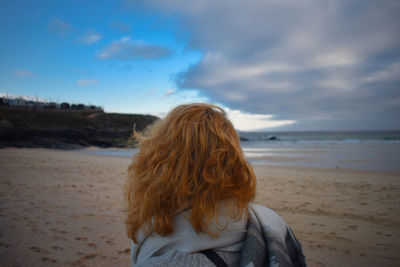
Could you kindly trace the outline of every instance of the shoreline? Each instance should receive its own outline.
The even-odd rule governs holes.
[[[341,143],[334,144],[316,143],[306,145],[299,143],[288,144],[280,146],[274,143],[255,143],[250,141],[241,143],[242,149],[247,160],[254,165],[307,167],[316,168],[341,169],[349,169],[373,171],[381,171],[400,172],[400,165],[397,163],[400,158],[400,144],[353,143],[349,144]],[[138,148],[130,147],[112,147],[104,148],[96,146],[90,146],[86,147],[74,147],[70,149],[59,149],[63,151],[76,151],[82,153],[131,158],[138,150]],[[13,149],[11,146],[3,149]],[[53,148],[43,148],[46,149],[55,149]]]
[[[400,149],[391,147],[390,150],[383,152],[381,151],[372,157],[374,151],[371,146],[367,151],[357,151],[356,153],[352,147],[342,147],[334,149],[314,149],[304,148],[302,151],[297,148],[264,148],[254,148],[242,147],[246,158],[252,165],[268,166],[301,167],[332,169],[379,171],[400,173],[400,166],[397,162],[397,159],[400,159]],[[131,158],[137,152],[138,148],[109,148],[105,149],[96,147],[90,147],[76,151],[84,153],[111,156],[126,157]]]
[[[28,149],[7,148],[0,150],[0,214],[1,218],[0,257],[2,266],[27,265],[53,266],[58,265],[87,266],[119,266],[130,265],[129,252],[130,242],[125,233],[122,188],[130,158],[81,153],[76,150]],[[395,266],[400,264],[400,233],[400,172],[265,165],[253,165],[257,178],[257,194],[254,202],[268,207],[279,213],[291,227],[301,243],[309,266]]]

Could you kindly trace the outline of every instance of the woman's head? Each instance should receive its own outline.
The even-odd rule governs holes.
[[[134,156],[132,164],[129,166],[125,194],[128,205],[127,229],[129,237],[136,241],[136,232],[142,227],[152,230],[163,236],[173,233],[172,219],[178,212],[190,208],[190,221],[194,229],[198,232],[204,231],[212,235],[208,230],[208,225],[218,212],[218,205],[221,201],[231,199],[235,205],[230,213],[232,217],[238,217],[247,212],[247,205],[254,196],[256,183],[255,176],[251,167],[244,158],[240,145],[239,138],[233,126],[222,109],[214,105],[200,103],[176,106],[164,119],[158,121],[150,127],[144,136],[138,136],[139,144],[139,152]]]

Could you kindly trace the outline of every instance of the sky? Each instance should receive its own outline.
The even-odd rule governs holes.
[[[27,96],[61,102],[92,104],[101,106],[108,112],[151,114],[162,117],[176,105],[195,102],[214,103],[224,108],[237,129],[242,131],[319,130],[400,130],[400,2],[388,0],[375,1],[365,0],[249,0],[245,1],[225,0],[180,1],[174,0],[72,1],[10,1],[0,0],[0,94]]]

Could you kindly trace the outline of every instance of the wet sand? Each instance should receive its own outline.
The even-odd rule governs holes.
[[[129,252],[130,242],[125,233],[122,192],[122,185],[130,159],[122,157],[113,157],[67,151],[39,149],[0,149],[0,266],[130,266]],[[291,226],[302,244],[309,266],[400,266],[400,173],[298,167],[254,165],[258,180],[258,190],[255,202],[270,207],[279,213]]]

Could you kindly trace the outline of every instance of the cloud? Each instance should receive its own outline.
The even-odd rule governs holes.
[[[27,70],[23,69],[18,69],[20,70],[16,70],[14,73],[14,76],[19,77],[34,77],[34,74],[31,72]]]
[[[96,80],[84,79],[79,79],[81,80],[77,80],[77,85],[84,87],[88,85],[97,85],[100,83]]]
[[[149,44],[141,40],[137,41],[133,41],[128,37],[124,37],[119,40],[114,42],[110,45],[105,48],[99,53],[98,52],[97,58],[102,59],[119,59],[123,60],[142,59],[157,59],[166,57],[171,56],[172,52],[169,48],[159,45]]]
[[[271,114],[282,120],[293,120],[299,122],[290,126],[297,129],[380,129],[400,128],[400,107],[393,104],[400,101],[400,77],[399,73],[400,55],[400,35],[398,30],[400,6],[396,1],[387,0],[380,2],[369,0],[364,1],[348,0],[326,1],[310,0],[306,1],[284,0],[258,1],[217,1],[207,0],[194,3],[175,0],[148,0],[139,2],[147,11],[164,14],[167,18],[173,16],[181,23],[179,30],[191,36],[186,49],[191,49],[204,52],[200,62],[177,76],[176,82],[179,90],[197,89],[210,98],[212,102],[222,103],[231,108],[254,114]]]
[[[56,18],[55,18],[51,20],[49,27],[50,32],[60,37],[61,38],[67,38],[74,34],[76,31],[76,30],[73,26],[66,22],[60,19]]]
[[[102,36],[100,34],[88,31],[88,32],[83,35],[79,40],[81,42],[85,44],[90,44],[95,43],[102,39]]]
[[[291,125],[297,122],[293,120],[276,120],[273,115],[267,114],[253,114],[245,112],[238,110],[232,110],[225,108],[229,118],[232,122],[234,126],[237,130],[244,131],[251,131],[264,130],[270,128],[275,128],[283,126]]]
[[[172,95],[177,91],[174,89],[170,89],[165,91],[165,96],[167,96],[167,97]]]
[[[85,44],[90,44],[95,43],[102,39],[103,38],[101,34],[91,31],[90,30],[85,32],[79,29],[77,29],[67,22],[57,18],[55,18],[50,21],[49,28],[50,32],[56,35],[61,38],[65,39],[70,38],[76,39],[79,42]]]

